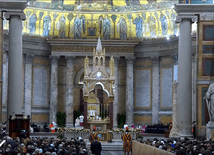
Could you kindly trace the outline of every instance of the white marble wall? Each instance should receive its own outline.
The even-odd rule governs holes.
[[[34,70],[34,72],[33,76],[34,75],[33,79],[34,77],[33,83],[34,81],[33,86],[33,105],[36,106],[47,106],[48,104],[48,81],[49,83],[48,78],[48,69],[45,67],[41,67],[42,66],[38,67],[34,67],[33,72]]]
[[[135,77],[136,81],[134,82],[136,82],[135,87],[136,85],[136,108],[150,107],[151,97],[150,87],[151,75],[151,71],[149,70],[137,70],[136,73]]]
[[[172,107],[172,68],[167,68],[165,69],[166,68],[162,69],[161,76],[162,76],[161,81],[162,79],[161,84],[161,108],[168,108]]]

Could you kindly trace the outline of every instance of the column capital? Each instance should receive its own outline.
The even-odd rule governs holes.
[[[53,64],[57,64],[59,59],[59,56],[55,56],[51,55],[50,54],[49,59],[51,59],[51,63]]]
[[[125,57],[125,59],[127,62],[127,64],[133,64],[134,60],[135,62],[135,57]]]
[[[30,54],[26,54],[25,57],[25,63],[28,64],[32,64],[34,55]]]
[[[159,64],[160,58],[158,57],[153,57],[152,60],[152,64],[155,65],[155,66]]]
[[[22,11],[9,11],[11,12],[6,12],[4,15],[5,19],[9,20],[11,17],[12,16],[19,16],[21,20],[26,20],[26,16],[24,12]]]
[[[193,63],[196,62],[196,55],[194,53],[192,56],[192,61]]]
[[[174,54],[176,55],[172,55],[172,59],[174,63],[174,65],[177,65],[178,63],[178,54]]]
[[[114,59],[114,64],[117,65],[118,65],[120,57],[119,56],[115,56]]]
[[[3,51],[3,63],[7,63],[8,61],[8,51],[4,50]]]
[[[198,16],[194,15],[178,15],[176,18],[175,23],[179,23],[183,20],[189,20],[194,23],[195,22],[199,21],[198,20]]]
[[[75,59],[75,56],[65,56],[65,58],[68,64],[69,63],[73,63]]]

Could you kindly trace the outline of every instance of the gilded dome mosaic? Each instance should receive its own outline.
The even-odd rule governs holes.
[[[173,9],[174,4],[180,3],[180,1],[170,0],[28,0],[28,7],[24,10],[27,19],[23,23],[23,34],[28,35],[51,38],[61,38],[84,39],[91,39],[100,37],[104,40],[139,40],[151,38],[157,38],[166,37],[178,34],[178,25],[174,22],[176,15],[175,11]],[[205,0],[184,0],[183,3],[213,3],[213,1]],[[4,29],[8,29],[9,24],[7,20],[4,20]]]

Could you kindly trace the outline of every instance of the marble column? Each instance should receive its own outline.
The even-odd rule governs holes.
[[[156,58],[152,58],[152,124],[158,124],[159,122],[159,113],[158,115],[159,110],[160,94],[160,69],[159,64],[160,60],[159,57],[154,57]]]
[[[3,95],[2,97],[3,85],[3,13],[4,12],[0,11],[0,125],[2,122],[2,103],[3,101],[2,99]]]
[[[173,98],[172,109],[173,113],[172,120],[172,128],[170,132],[170,137],[179,137],[179,132],[177,126],[177,87],[178,83],[177,82],[173,82],[172,84]]]
[[[177,82],[178,80],[178,54],[176,54],[172,56],[173,64],[173,81],[171,82]]]
[[[58,63],[59,57],[57,56],[50,56],[51,62],[51,81],[50,98],[50,116],[49,121],[50,121],[49,123],[53,122],[57,123],[57,119],[56,117],[58,110]]]
[[[114,68],[115,84],[115,92],[114,96],[115,95],[113,103],[113,127],[116,128],[117,128],[118,124],[117,121],[118,107],[119,103],[118,98],[118,82],[119,80],[118,77],[119,79],[118,75],[118,71],[119,57],[114,57]]]
[[[66,127],[73,127],[74,121],[74,63],[75,57],[71,56],[67,56],[65,57],[67,62],[66,81]]]
[[[8,51],[4,50],[3,53],[3,92],[2,101],[3,99],[2,104],[7,110],[8,93]],[[6,116],[8,115],[6,114],[5,114]]]
[[[9,50],[8,57],[9,55],[8,70],[8,104],[7,108],[8,118],[11,114],[13,116],[16,114],[22,114],[23,96],[23,84],[22,86],[23,80],[22,81],[23,76],[22,75],[23,71],[22,69],[23,65],[23,61],[22,42],[22,20],[25,20],[26,18],[24,13],[20,11],[21,12],[6,12],[5,14],[5,18],[10,21],[9,22]]]
[[[191,23],[197,21],[197,16],[177,16],[176,18],[176,22],[179,23],[179,40],[178,61],[178,100],[177,113],[183,115],[177,115],[177,122],[179,133],[180,138],[187,137],[192,137],[191,128],[192,130],[192,52],[191,48],[192,44],[191,35]]]
[[[32,67],[33,59],[33,55],[26,54],[25,57],[25,86],[24,84],[25,88],[24,91],[25,93],[24,98],[25,96],[24,105],[25,116],[28,116],[29,115],[31,119],[31,106],[32,102],[31,104],[32,98]]]
[[[197,90],[196,84],[197,76],[197,68],[196,55],[194,55],[196,54],[192,55],[192,77],[193,75],[192,80],[192,91],[193,89],[192,94],[192,122],[195,121],[196,121],[196,113],[197,115],[196,108],[196,104],[197,92],[196,94]]]
[[[133,110],[134,98],[133,81],[133,65],[135,58],[133,57],[126,57],[127,64],[126,77],[126,124],[130,126],[133,124]]]

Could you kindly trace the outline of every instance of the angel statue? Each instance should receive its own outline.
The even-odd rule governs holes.
[[[207,100],[206,101],[208,111],[210,120],[211,122],[214,121],[214,83],[210,84],[210,85],[207,92],[206,93],[203,99]]]

